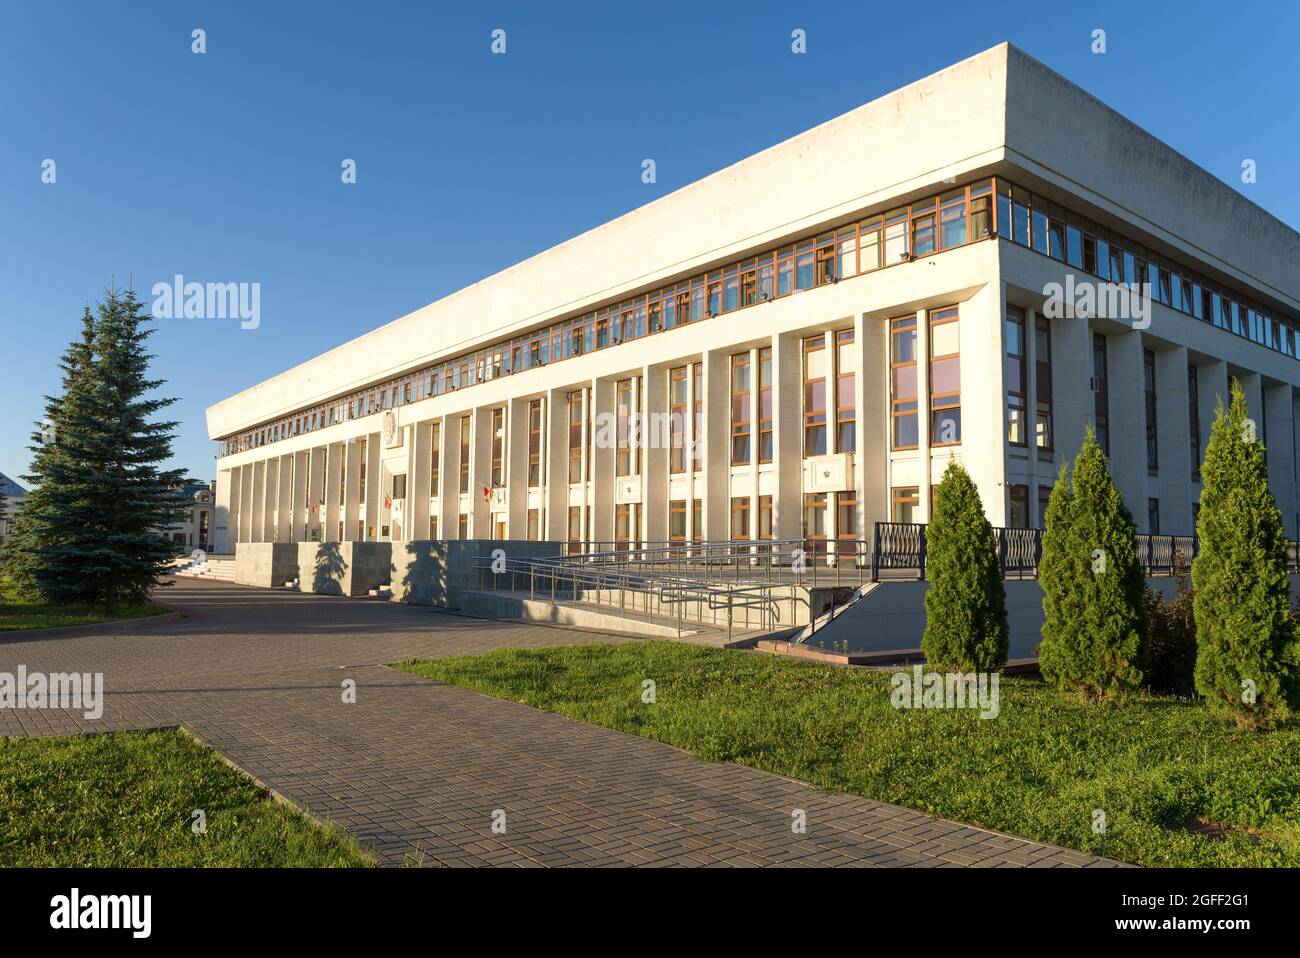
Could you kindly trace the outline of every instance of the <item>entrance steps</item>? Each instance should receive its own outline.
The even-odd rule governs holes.
[[[188,557],[178,560],[172,572],[178,577],[191,578],[200,578],[221,581],[233,582],[235,578],[235,556],[218,556],[208,555],[204,561],[196,562]]]

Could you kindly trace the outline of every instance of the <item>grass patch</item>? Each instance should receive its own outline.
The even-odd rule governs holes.
[[[152,603],[119,606],[113,615],[108,615],[101,606],[79,604],[57,605],[27,601],[18,596],[8,580],[0,580],[0,632],[50,628],[90,624],[162,614],[169,611],[163,607]]]
[[[352,837],[334,825],[320,823],[279,802],[182,730],[43,738],[0,738],[0,865],[10,867],[322,867],[366,865],[370,862]],[[192,833],[192,812],[199,808],[206,814],[206,834]]]
[[[736,762],[810,782],[816,786],[894,803],[952,819],[1148,866],[1300,866],[1300,723],[1292,722],[1267,734],[1237,732],[1189,700],[1143,697],[1105,706],[1086,706],[1034,680],[1002,678],[1000,716],[983,721],[973,711],[893,709],[888,675],[748,653],[659,641],[612,646],[590,645],[530,650],[502,650],[480,655],[401,663],[407,671],[684,748],[703,759]],[[641,704],[642,680],[655,680],[657,704]],[[1093,832],[1093,809],[1106,812],[1106,832]],[[1199,820],[1214,823],[1213,834],[1186,825]]]

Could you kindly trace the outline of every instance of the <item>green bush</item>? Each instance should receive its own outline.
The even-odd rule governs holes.
[[[996,539],[984,512],[978,491],[967,472],[959,465],[950,462],[936,491],[934,513],[926,530],[927,574],[932,582],[925,596],[926,625],[921,644],[926,659],[933,667],[965,672],[998,671],[1006,664],[1009,642],[1005,595]]]
[[[1200,552],[1192,567],[1198,650],[1194,684],[1213,712],[1233,718],[1240,728],[1259,728],[1285,716],[1300,705],[1300,644],[1291,614],[1286,566],[1286,540],[1281,516],[1269,486],[1263,446],[1249,417],[1243,391],[1234,380],[1228,410],[1220,400],[1202,468],[1203,487],[1198,525]]]
[[[1039,650],[1040,668],[1044,678],[1062,688],[1076,691],[1082,701],[1106,699],[1140,687],[1146,637],[1146,622],[1143,598],[1145,579],[1136,554],[1135,524],[1108,472],[1105,457],[1089,429],[1068,481],[1064,467],[1049,502],[1039,578],[1044,594],[1044,622]]]

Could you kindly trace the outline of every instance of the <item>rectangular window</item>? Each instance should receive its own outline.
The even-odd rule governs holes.
[[[569,554],[575,554],[579,552],[582,541],[582,509],[578,506],[570,506],[568,512],[567,532],[568,550]]]
[[[807,546],[807,551],[814,555],[825,555],[825,546],[828,497],[826,493],[811,493],[804,496],[804,538],[810,540]]]
[[[1035,439],[1038,450],[1048,458],[1053,448],[1052,379],[1050,328],[1047,317],[1038,316],[1035,322],[1035,371],[1036,408]]]
[[[616,436],[617,440],[616,463],[616,475],[621,477],[636,474],[636,451],[632,433],[632,423],[635,412],[634,379],[619,380],[616,386]]]
[[[435,514],[429,517],[429,539],[434,540],[438,539],[438,518]]]
[[[505,424],[505,408],[492,409],[492,435],[490,480],[492,488],[504,487]]]
[[[703,541],[704,535],[702,516],[702,500],[697,498],[692,500],[692,521],[693,537],[694,541],[699,542]]]
[[[1006,354],[1004,375],[1007,394],[1007,441],[1014,446],[1027,446],[1026,409],[1027,403],[1025,321],[1024,312],[1018,307],[1008,305],[1005,323]]]
[[[430,497],[437,497],[439,493],[440,465],[441,422],[436,422],[432,424],[431,434],[430,471]]]
[[[771,463],[773,456],[773,417],[772,394],[772,351],[770,347],[765,347],[759,350],[759,394],[758,401],[759,459],[760,463]]]
[[[529,448],[528,482],[529,488],[539,488],[542,482],[542,431],[543,423],[542,400],[536,399],[529,402]]]
[[[1037,528],[1042,529],[1046,529],[1046,522],[1045,518],[1049,503],[1052,490],[1052,486],[1038,486],[1038,523]]]
[[[761,540],[771,540],[773,536],[773,496],[759,496],[757,538]]]
[[[747,541],[750,537],[750,501],[748,497],[732,497],[731,502],[731,540],[736,541]]]
[[[947,249],[962,245],[966,242],[967,234],[966,199],[966,190],[962,188],[943,195],[940,199],[940,241],[942,248]]]
[[[615,550],[626,550],[630,548],[632,532],[632,504],[624,503],[615,505]]]
[[[836,331],[835,335],[836,351],[836,452],[841,453],[856,451],[856,374],[858,364],[854,329]]]
[[[805,339],[803,343],[804,365],[804,456],[820,456],[827,452],[826,380],[828,360],[824,334]]]
[[[937,446],[961,443],[959,327],[957,307],[929,311],[930,383],[931,446]]]
[[[1143,350],[1146,424],[1146,437],[1148,472],[1154,475],[1158,470],[1158,447],[1155,368],[1155,353],[1150,350]]]
[[[685,541],[687,537],[687,517],[685,500],[670,500],[669,505],[669,536],[670,542],[676,543]]]
[[[905,207],[900,209],[892,210],[885,214],[884,245],[884,265],[888,266],[903,262],[908,251],[908,213]]]
[[[670,438],[670,472],[674,474],[686,472],[687,447],[688,367],[676,367],[670,371],[669,384]]]
[[[469,518],[468,514],[462,513],[458,515],[458,538],[463,541],[469,539]]]
[[[1201,446],[1201,434],[1199,414],[1199,391],[1197,367],[1189,364],[1188,373],[1189,418],[1190,436],[1191,466],[1192,479],[1200,480]]]
[[[702,457],[700,453],[700,445],[703,434],[703,406],[704,394],[703,365],[700,361],[692,365],[693,415],[692,431],[688,448],[688,459],[692,464],[692,472],[698,472],[702,470]]]
[[[731,428],[732,436],[731,465],[748,465],[751,461],[751,432],[752,428],[751,403],[751,372],[750,353],[746,351],[732,356],[731,365]]]
[[[1008,525],[1012,528],[1029,528],[1029,510],[1028,485],[1012,484],[1009,488],[1009,495],[1010,507],[1008,515]]]
[[[459,473],[459,491],[461,495],[469,492],[470,456],[471,416],[465,415],[460,418],[460,450]]]
[[[1159,500],[1156,498],[1148,498],[1148,533],[1152,535],[1160,535],[1160,523]]]
[[[367,469],[367,440],[363,438],[357,441],[359,469],[359,488],[358,503],[366,503]]]
[[[842,541],[856,542],[858,538],[857,521],[857,503],[855,491],[843,491],[836,494],[836,538]]]
[[[536,509],[529,509],[527,512],[527,537],[528,541],[540,541],[540,510]]]
[[[583,479],[583,434],[584,430],[583,403],[584,395],[583,390],[575,390],[567,394],[568,420],[568,483],[580,483]]]
[[[909,316],[891,320],[891,353],[892,449],[916,449],[919,441],[918,420],[917,332],[915,316]]]
[[[1094,429],[1097,442],[1104,453],[1109,455],[1108,400],[1108,361],[1106,336],[1097,332],[1093,337],[1093,366],[1092,387],[1094,395]]]

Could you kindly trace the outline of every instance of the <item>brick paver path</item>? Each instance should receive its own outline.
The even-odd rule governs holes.
[[[801,783],[739,765],[703,762],[673,747],[388,669],[383,663],[516,647],[634,640],[576,630],[471,619],[413,606],[285,593],[197,580],[180,582],[162,598],[186,617],[73,637],[14,637],[0,640],[0,671],[103,672],[107,691],[103,718],[88,722],[79,712],[0,710],[0,735],[40,735],[185,725],[279,794],[351,830],[381,862],[459,865],[977,865],[1096,866],[1116,864],[1073,851],[936,819],[908,809],[846,795],[823,793]],[[357,682],[357,703],[342,704],[342,681]],[[807,830],[797,835],[790,826],[794,809],[806,811]],[[495,810],[505,811],[506,834],[491,831]]]

